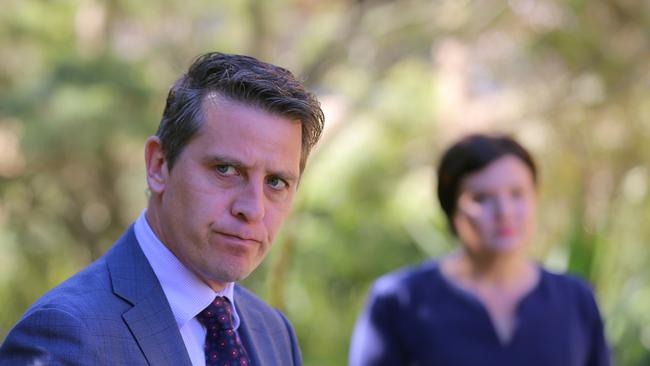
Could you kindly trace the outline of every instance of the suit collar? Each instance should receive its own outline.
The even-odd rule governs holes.
[[[106,256],[106,260],[113,288],[114,293],[132,305],[132,308],[125,312],[122,317],[131,331],[149,363],[153,365],[183,365],[192,366],[177,325],[164,293],[151,267],[139,246],[132,225]]]

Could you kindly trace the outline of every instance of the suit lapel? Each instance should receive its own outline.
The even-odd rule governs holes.
[[[106,257],[107,263],[112,282],[114,293],[134,306],[125,312],[122,316],[149,363],[153,365],[184,365],[191,366],[191,363],[171,309],[156,276],[137,242],[132,225]]]
[[[237,306],[237,312],[240,318],[240,325],[238,329],[238,333],[253,365],[263,365],[262,360],[268,362],[274,359],[270,349],[268,349],[269,340],[265,340],[266,335],[264,331],[257,328],[255,325],[264,324],[264,319],[262,315],[249,304],[244,297],[237,293],[235,299]]]
[[[260,301],[254,299],[252,295],[238,285],[235,285],[235,301],[237,308],[237,312],[240,318],[240,325],[238,332],[243,343],[254,365],[292,365],[289,345],[286,330],[283,326],[280,319],[275,319],[275,314],[264,312],[258,303]]]

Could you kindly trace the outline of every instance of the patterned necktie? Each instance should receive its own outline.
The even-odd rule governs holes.
[[[251,362],[233,326],[232,317],[232,306],[227,298],[217,296],[215,300],[196,317],[206,328],[205,350],[206,366],[250,366]]]

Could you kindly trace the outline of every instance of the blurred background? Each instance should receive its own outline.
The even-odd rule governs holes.
[[[326,114],[326,131],[305,172],[293,213],[266,262],[245,284],[288,315],[297,330],[306,366],[345,365],[351,331],[372,280],[383,273],[446,253],[455,246],[433,193],[437,156],[449,142],[470,131],[499,131],[513,134],[535,153],[541,168],[539,227],[530,254],[553,270],[575,272],[590,281],[595,288],[618,365],[650,365],[650,96],[650,2],[645,0],[392,0],[287,0],[249,1],[3,0],[0,15],[0,300],[0,340],[36,298],[104,253],[146,206],[143,151],[145,138],[156,131],[168,88],[198,54],[211,50],[248,54],[290,69],[318,94]]]

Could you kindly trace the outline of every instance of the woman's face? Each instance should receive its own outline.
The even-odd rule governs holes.
[[[523,161],[513,155],[504,155],[491,163],[481,170],[465,177],[462,181],[455,214],[453,218],[455,227],[460,240],[465,247],[472,252],[479,253],[503,253],[524,247],[528,242],[534,230],[536,217],[536,189],[530,169]]]

